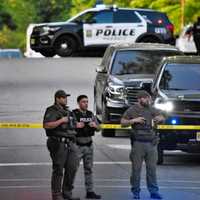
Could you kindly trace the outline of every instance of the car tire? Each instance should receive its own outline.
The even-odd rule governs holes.
[[[106,107],[105,103],[102,103],[102,122],[104,123],[108,121],[108,116],[109,112],[107,107]],[[115,137],[115,129],[102,129],[102,132],[101,133],[103,137]]]
[[[142,38],[139,42],[142,43],[162,43],[162,42],[159,38],[151,36],[146,37]]]
[[[158,159],[157,163],[158,165],[162,165],[164,161],[164,151],[158,143]]]
[[[77,48],[77,43],[76,41],[73,37],[69,36],[65,36],[67,35],[59,37],[56,41],[55,44],[56,53],[61,57],[67,57],[72,56],[75,52]]]
[[[43,50],[40,52],[43,56],[48,57],[54,57],[56,54],[57,53],[53,50]]]

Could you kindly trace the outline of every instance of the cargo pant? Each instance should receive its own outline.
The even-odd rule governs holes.
[[[197,54],[200,55],[200,34],[196,35],[194,35],[194,42],[197,50]]]
[[[93,156],[94,152],[93,145],[89,146],[78,146],[79,152],[79,156],[78,154],[79,159],[79,163],[82,159],[83,160],[84,174],[85,178],[85,182],[86,192],[93,192],[93,186],[94,188],[93,181]]]
[[[52,161],[52,169],[51,186],[52,194],[56,193],[60,193],[62,192],[65,197],[71,197],[72,195],[72,191],[75,177],[78,167],[79,163],[78,156],[77,151],[78,153],[78,149],[75,143],[70,142],[68,146],[66,146],[66,144],[50,138],[47,141],[47,147],[50,153],[50,154]]]
[[[159,189],[158,187],[156,173],[156,169],[158,156],[157,149],[157,145],[154,145],[150,142],[139,142],[135,141],[132,146],[132,149],[130,155],[130,159],[132,163],[132,171],[130,181],[132,187],[131,189],[133,193],[139,193],[140,191],[140,187],[141,173],[143,161],[145,161],[146,165],[146,175],[147,187],[150,193],[157,193]]]

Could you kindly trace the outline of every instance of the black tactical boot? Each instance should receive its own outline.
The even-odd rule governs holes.
[[[64,196],[64,200],[80,200],[80,198],[78,197],[74,197],[70,196],[68,197]]]
[[[133,193],[133,199],[140,199],[140,194],[138,193]]]
[[[62,197],[62,193],[52,193],[52,200],[64,200],[63,195]]]
[[[151,193],[151,199],[163,199],[161,195],[158,193]]]
[[[86,197],[88,199],[101,199],[101,195],[98,195],[94,192],[87,192]]]

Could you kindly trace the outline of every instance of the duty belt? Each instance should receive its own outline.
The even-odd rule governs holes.
[[[147,140],[139,139],[135,139],[136,142],[151,143],[153,142],[153,138],[152,140]]]
[[[73,141],[69,138],[61,137],[51,136],[49,137],[47,138],[49,138],[57,141],[63,143],[67,143],[71,141]]]
[[[90,147],[91,146],[93,142],[91,141],[87,143],[82,143],[76,142],[78,146],[86,146]]]

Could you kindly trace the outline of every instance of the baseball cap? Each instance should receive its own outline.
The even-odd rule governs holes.
[[[68,96],[72,96],[69,94],[68,94],[63,90],[58,90],[57,92],[56,90],[55,97],[56,98],[64,97],[64,98]]]

